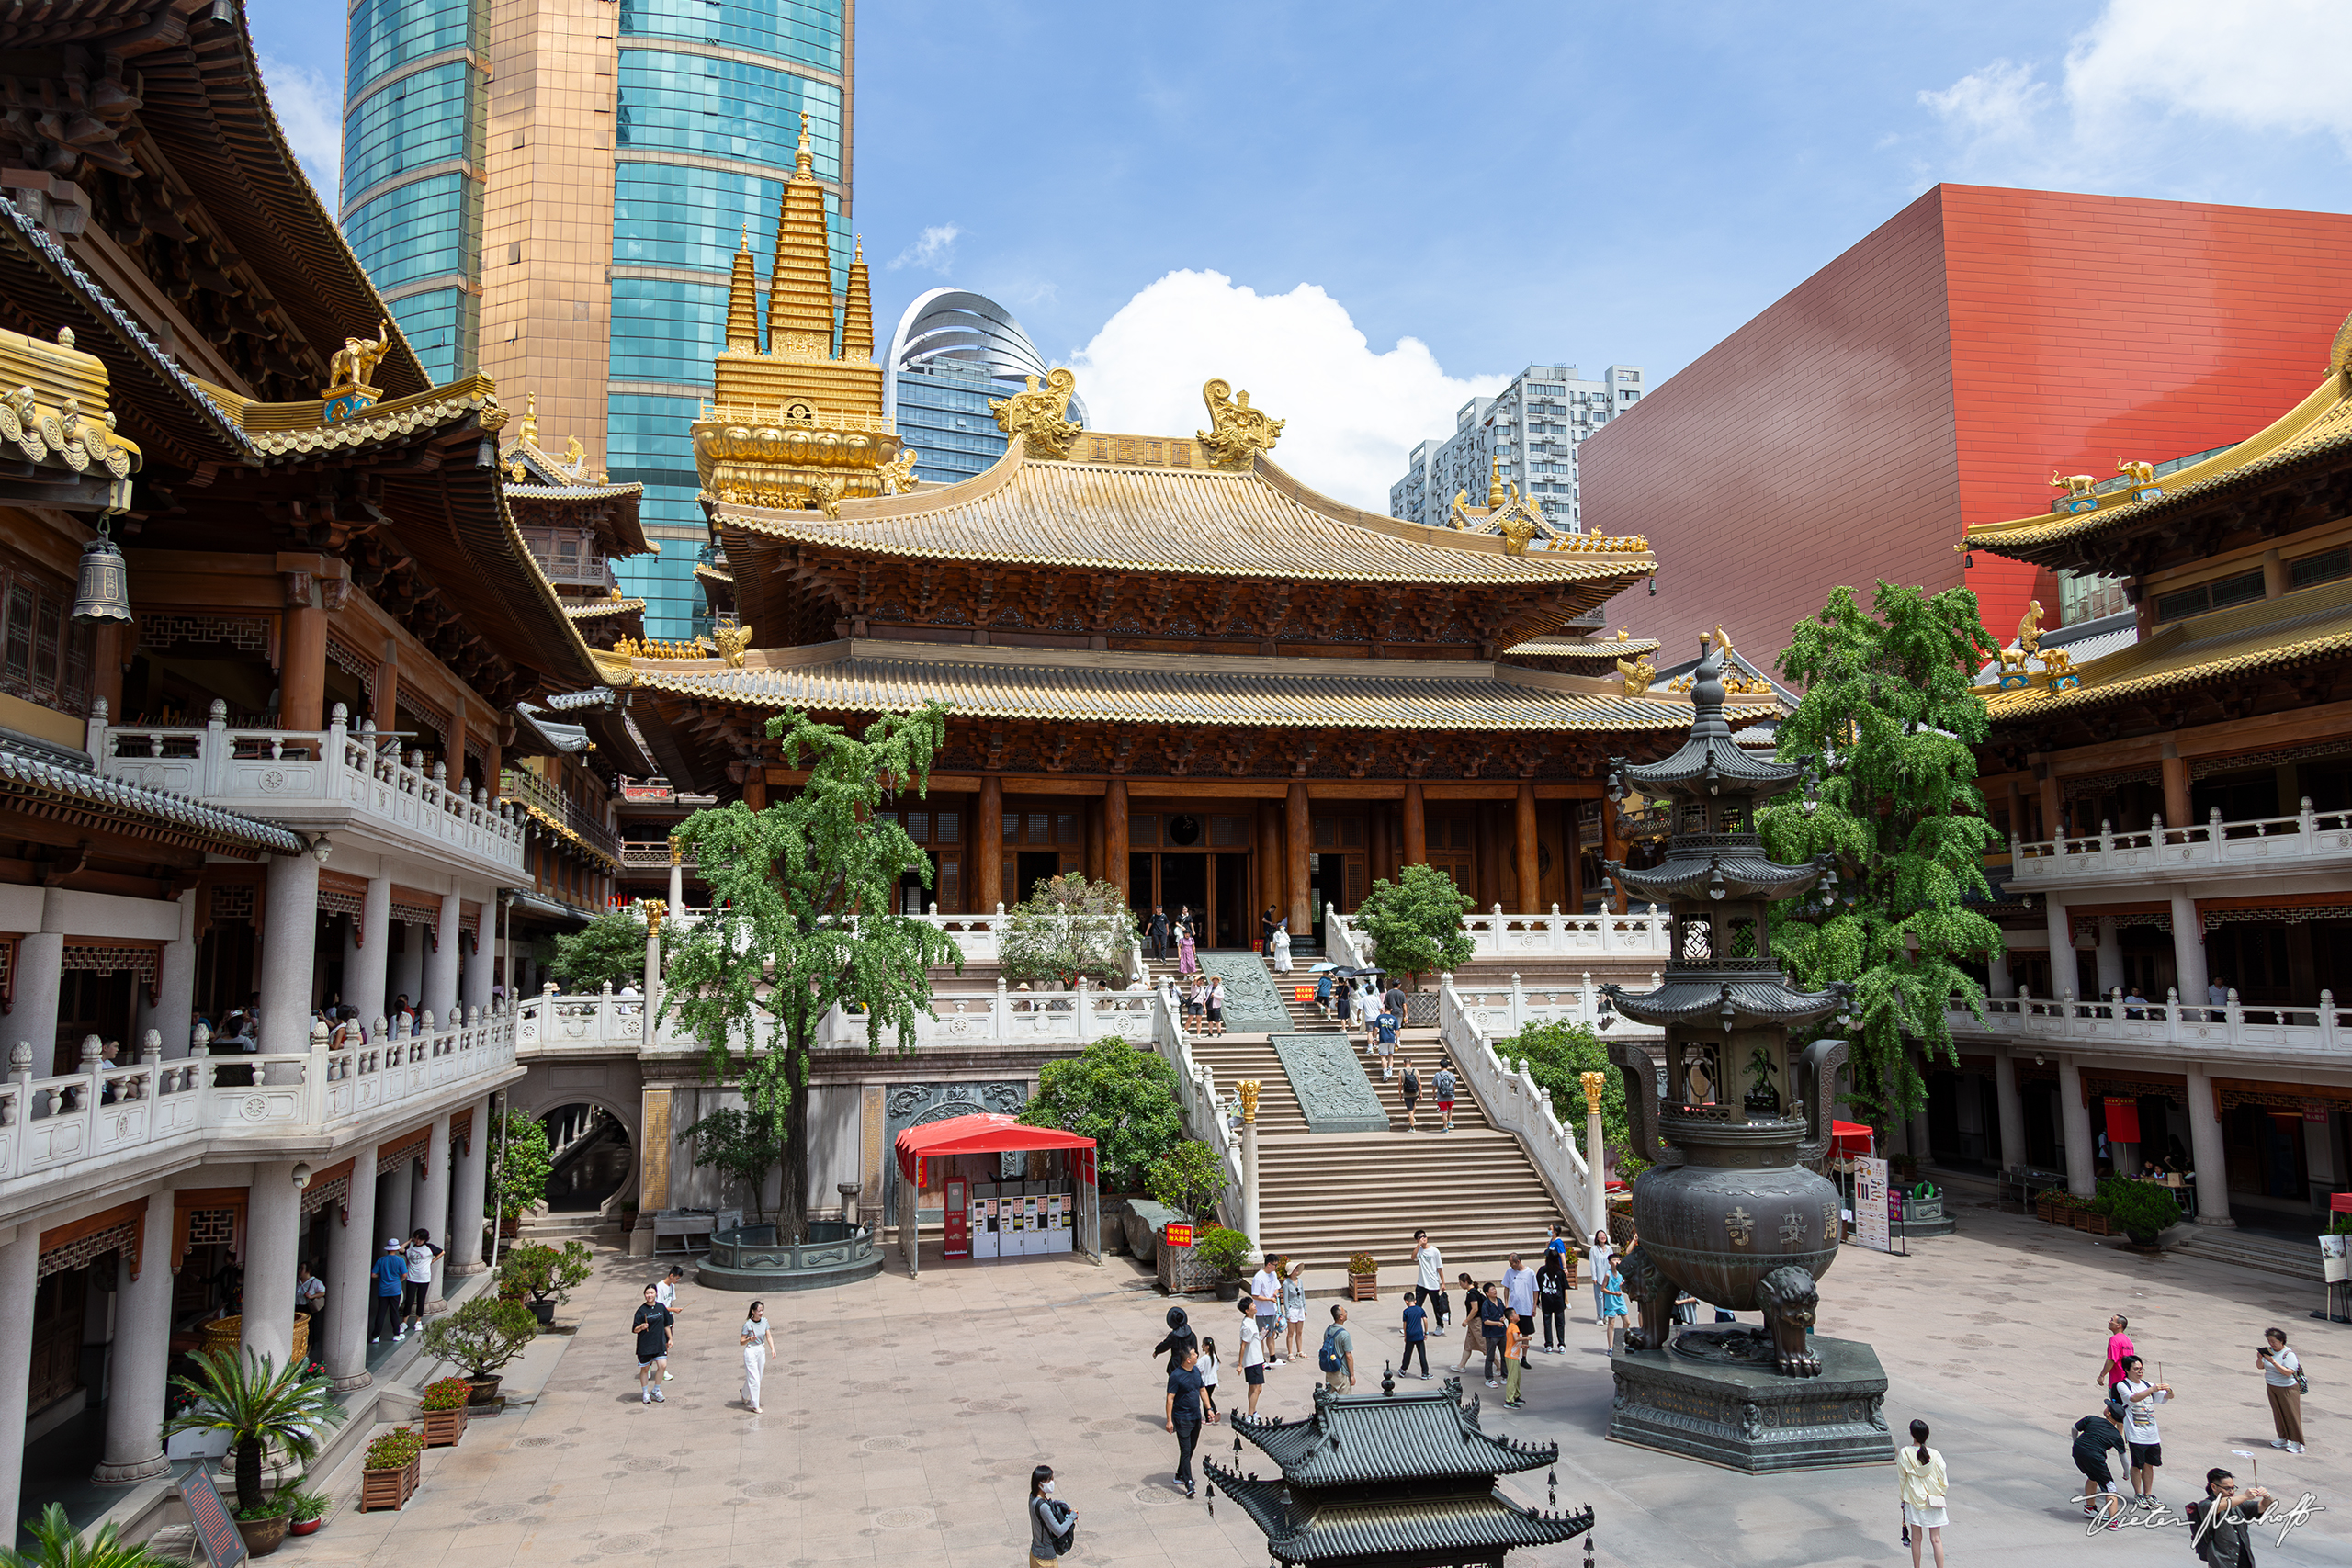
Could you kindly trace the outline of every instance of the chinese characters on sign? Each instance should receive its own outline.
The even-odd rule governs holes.
[[[1882,1251],[1891,1251],[1891,1229],[1889,1214],[1888,1163],[1884,1158],[1859,1157],[1853,1161],[1855,1181],[1853,1209],[1857,1243]]]

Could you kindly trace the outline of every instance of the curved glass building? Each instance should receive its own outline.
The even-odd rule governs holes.
[[[1008,310],[988,298],[969,291],[942,288],[920,295],[904,311],[888,350],[885,412],[895,421],[902,440],[918,453],[917,477],[944,483],[972,478],[994,463],[1004,452],[1008,439],[998,430],[988,402],[1024,389],[1027,377],[1044,378],[1050,367]],[[1087,419],[1081,400],[1072,397],[1069,416],[1081,425]]]
[[[645,485],[641,520],[659,554],[614,563],[626,592],[646,597],[649,636],[688,637],[702,606],[693,566],[709,534],[698,503],[689,434],[721,347],[730,261],[747,224],[763,273],[772,261],[774,211],[793,166],[804,111],[825,199],[836,296],[845,291],[849,261],[854,0],[356,0],[349,24],[342,220],[347,235],[435,380],[483,370],[512,406],[536,397],[541,430],[556,450],[577,435],[594,469]]]

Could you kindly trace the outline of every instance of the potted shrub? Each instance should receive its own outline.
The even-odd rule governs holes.
[[[27,1517],[21,1529],[35,1542],[31,1551],[7,1551],[0,1559],[13,1568],[186,1568],[182,1559],[160,1555],[146,1544],[122,1541],[116,1523],[104,1523],[85,1543],[61,1505],[50,1504],[38,1519]]]
[[[473,1385],[464,1378],[446,1377],[427,1385],[422,1392],[419,1405],[424,1438],[428,1447],[456,1446],[466,1430],[468,1410]]]
[[[332,1506],[332,1499],[323,1493],[308,1490],[306,1476],[292,1490],[281,1491],[279,1497],[288,1504],[290,1517],[288,1535],[302,1536],[315,1533],[323,1526],[325,1513]]]
[[[195,1374],[173,1379],[171,1385],[193,1396],[187,1407],[165,1423],[165,1432],[206,1430],[225,1434],[231,1440],[236,1498],[233,1515],[251,1555],[267,1555],[282,1543],[291,1518],[287,1499],[265,1495],[263,1479],[264,1450],[272,1448],[306,1464],[316,1456],[323,1431],[345,1419],[346,1412],[333,1397],[330,1382],[298,1366],[277,1368],[269,1358],[199,1350],[194,1353]]]
[[[409,1427],[401,1426],[372,1439],[364,1456],[361,1511],[402,1507],[416,1488],[421,1475],[421,1457],[425,1446],[423,1437]]]
[[[1252,1256],[1250,1237],[1237,1230],[1226,1227],[1214,1227],[1204,1232],[1196,1243],[1196,1254],[1201,1261],[1215,1271],[1216,1298],[1223,1303],[1238,1300],[1241,1278]]]
[[[1362,1302],[1376,1300],[1378,1262],[1370,1253],[1357,1252],[1350,1257],[1347,1267],[1351,1300]]]
[[[537,1335],[538,1324],[530,1308],[478,1295],[446,1315],[426,1324],[422,1341],[425,1353],[465,1369],[472,1404],[486,1404],[496,1399],[500,1370],[519,1355]]]
[[[553,1159],[546,1128],[537,1118],[514,1110],[506,1113],[502,1135],[492,1146],[493,1165],[490,1181],[489,1205],[497,1215],[502,1238],[519,1235],[519,1222],[544,1199],[553,1173]]]
[[[570,1290],[586,1280],[593,1271],[593,1254],[585,1243],[567,1242],[561,1249],[541,1244],[518,1245],[502,1260],[500,1279],[503,1294],[509,1286],[517,1286],[530,1297],[530,1310],[541,1326],[551,1324],[556,1306],[567,1301]]]
[[[2154,1247],[2162,1232],[2180,1221],[2179,1205],[2170,1190],[2155,1183],[2109,1176],[2101,1181],[2097,1205],[2112,1226],[2121,1230],[2135,1247]]]

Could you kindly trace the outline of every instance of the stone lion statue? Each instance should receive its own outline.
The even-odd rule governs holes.
[[[1816,1281],[1808,1272],[1793,1265],[1784,1265],[1767,1273],[1757,1285],[1758,1300],[1774,1347],[1776,1369],[1785,1375],[1806,1377],[1820,1375],[1821,1360],[1810,1349],[1806,1332],[1816,1321],[1818,1300]]]

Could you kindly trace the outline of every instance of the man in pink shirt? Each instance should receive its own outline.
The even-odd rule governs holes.
[[[2136,1352],[2133,1343],[2127,1332],[2128,1319],[2124,1314],[2118,1314],[2110,1318],[2108,1325],[2109,1333],[2102,1371],[2095,1379],[2095,1382],[2103,1389],[2110,1388],[2124,1376],[2123,1362]]]

